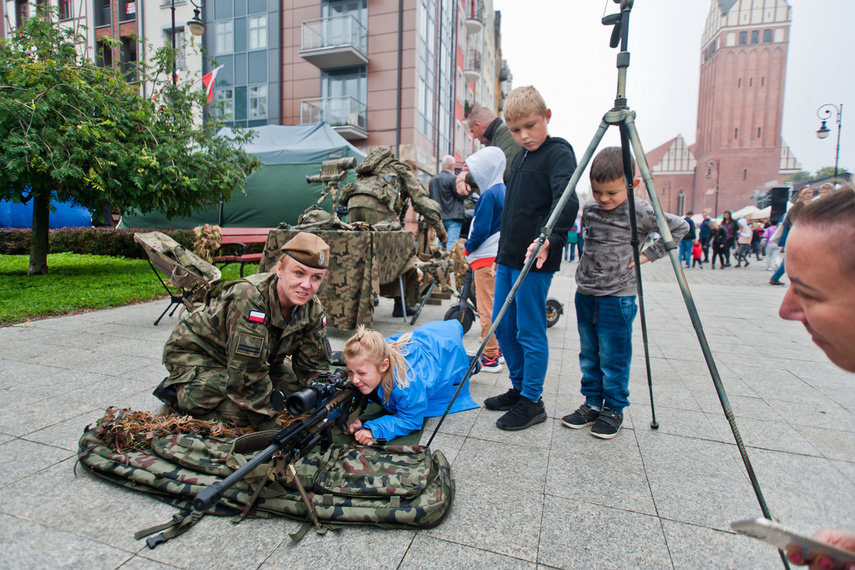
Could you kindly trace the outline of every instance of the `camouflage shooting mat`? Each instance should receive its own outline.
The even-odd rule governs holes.
[[[390,231],[309,230],[323,239],[330,247],[330,262],[328,272],[317,294],[322,303],[329,325],[342,330],[353,330],[360,324],[371,327],[373,322],[373,292],[379,292],[381,284],[394,282],[415,254],[416,242],[414,234],[406,230]],[[274,229],[269,234],[258,269],[259,273],[273,271],[281,255],[280,248],[299,231]]]
[[[366,524],[388,528],[430,528],[440,524],[450,510],[454,495],[455,485],[450,465],[442,453],[420,445],[370,447],[332,443],[325,452],[318,447],[294,463],[298,478],[304,487],[320,521],[333,524]],[[206,487],[220,481],[250,460],[254,453],[243,454],[231,452],[236,438],[194,434],[169,434],[151,438],[148,447],[115,449],[115,442],[100,440],[96,429],[86,429],[79,441],[79,462],[97,475],[121,486],[150,494],[167,503],[186,511],[192,511],[192,499]],[[265,485],[247,516],[264,517],[282,516],[307,522],[307,510],[296,488],[278,479]],[[220,502],[209,510],[207,514],[232,515],[244,511],[259,483],[266,475],[267,465],[263,465],[226,492]]]

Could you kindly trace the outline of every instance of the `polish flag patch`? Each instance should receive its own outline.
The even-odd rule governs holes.
[[[248,319],[250,322],[263,323],[266,316],[264,312],[254,311],[250,311]]]
[[[327,324],[327,321],[325,316],[323,316],[322,319],[322,325],[324,328]]]

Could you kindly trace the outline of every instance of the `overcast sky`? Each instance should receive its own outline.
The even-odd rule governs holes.
[[[609,48],[610,29],[599,23],[604,13],[617,13],[619,5],[610,0],[494,0],[494,9],[501,11],[502,48],[513,75],[514,86],[535,85],[543,95],[553,114],[549,133],[569,140],[580,158],[593,137],[601,118],[614,104],[617,82],[616,57],[618,50]],[[821,126],[816,111],[825,103],[844,104],[839,166],[855,169],[855,65],[849,55],[852,27],[855,23],[855,0],[788,0],[793,8],[784,103],[783,137],[806,171],[834,165],[837,126],[833,118],[827,125],[833,131],[827,140],[819,140],[814,132]],[[689,145],[695,142],[701,36],[711,0],[636,0],[631,12],[629,40],[630,63],[627,85],[628,104],[637,114],[636,123],[644,149],[648,152],[681,133]],[[601,146],[619,144],[617,127],[610,128]],[[587,176],[579,182],[579,191],[588,190]]]

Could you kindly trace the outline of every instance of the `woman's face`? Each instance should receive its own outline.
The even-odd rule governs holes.
[[[855,372],[855,272],[844,267],[843,261],[829,244],[833,244],[842,229],[833,227],[826,229],[796,224],[791,230],[787,242],[786,270],[791,283],[779,308],[780,318],[800,321],[812,337],[813,342],[819,346],[833,363],[849,372]]]
[[[725,211],[723,215],[723,221],[729,221],[732,219],[729,211]]]
[[[382,376],[389,368],[389,358],[385,359],[381,362],[379,367],[369,360],[361,354],[354,357],[346,359],[346,367],[352,384],[361,393],[366,395],[371,393],[379,386]]]

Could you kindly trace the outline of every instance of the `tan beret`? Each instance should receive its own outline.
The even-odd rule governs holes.
[[[281,251],[303,264],[309,267],[317,269],[327,269],[329,264],[329,258],[330,248],[321,238],[314,234],[306,232],[300,232],[285,244],[282,246]]]

